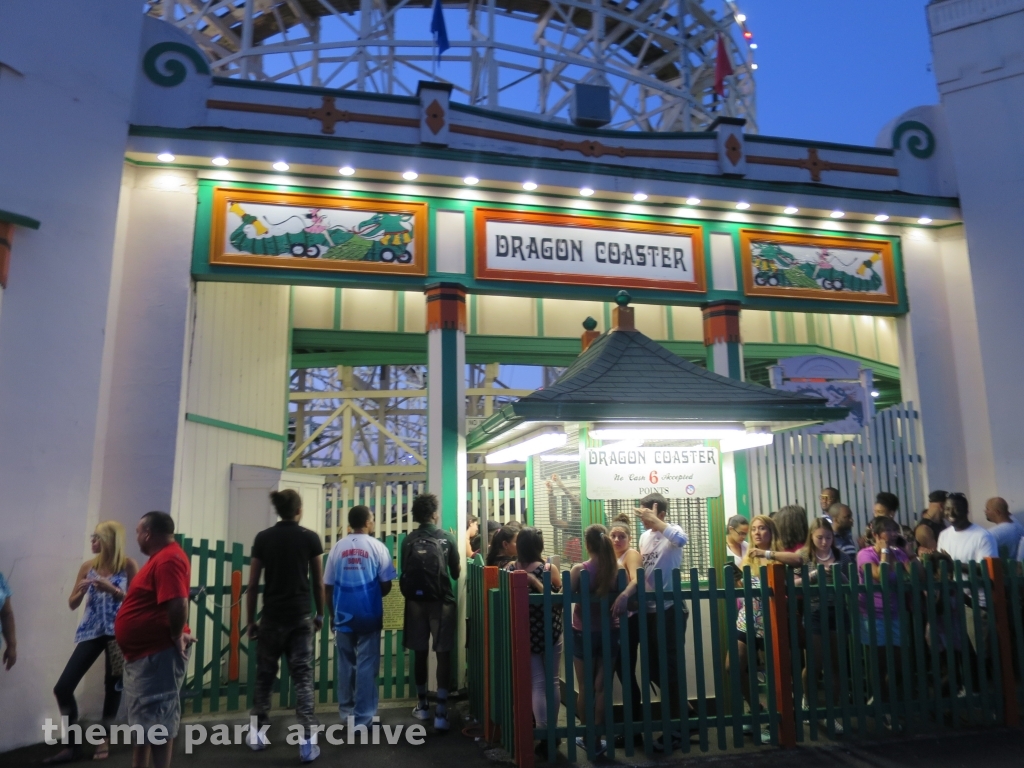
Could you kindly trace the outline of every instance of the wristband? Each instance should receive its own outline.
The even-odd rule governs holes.
[[[890,550],[888,547],[884,547],[880,550],[880,554],[886,555],[890,554]]]
[[[774,552],[770,550],[766,552],[766,559],[769,560],[773,560],[774,556]]]

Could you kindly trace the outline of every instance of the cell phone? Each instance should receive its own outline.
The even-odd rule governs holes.
[[[547,563],[551,565],[556,568],[556,569],[560,567],[560,558],[558,555],[554,555],[547,558]]]

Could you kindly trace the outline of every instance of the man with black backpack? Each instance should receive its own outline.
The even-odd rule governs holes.
[[[437,700],[433,727],[438,731],[448,731],[447,694],[451,676],[451,653],[455,645],[457,624],[457,607],[450,580],[459,578],[461,565],[456,540],[451,534],[437,527],[438,501],[434,494],[421,494],[412,503],[412,517],[420,526],[405,537],[402,545],[400,589],[405,599],[403,645],[415,654],[414,671],[418,702],[412,713],[416,719],[429,720],[429,706],[427,700],[427,671],[431,635],[436,658]]]

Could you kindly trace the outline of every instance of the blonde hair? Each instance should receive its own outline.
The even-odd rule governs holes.
[[[113,574],[119,573],[125,569],[127,560],[125,553],[125,547],[126,535],[124,526],[119,522],[111,520],[99,523],[96,527],[95,534],[98,538],[100,543],[100,552],[92,562],[92,567],[98,570],[108,570]]]
[[[776,524],[769,516],[763,515],[758,515],[751,519],[750,524],[751,532],[757,523],[761,522],[765,524],[771,535],[771,539],[767,547],[763,548],[769,551],[779,549],[781,542]],[[761,566],[770,563],[767,559],[759,557],[752,557],[752,553],[757,549],[753,546],[753,542],[751,539],[751,545],[741,564],[741,568],[750,565],[753,575],[757,575]]]

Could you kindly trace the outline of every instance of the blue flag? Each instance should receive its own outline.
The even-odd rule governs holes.
[[[433,0],[432,17],[430,30],[434,38],[435,44],[437,48],[437,56],[439,61],[442,53],[450,48],[447,31],[442,9],[441,0]]]

